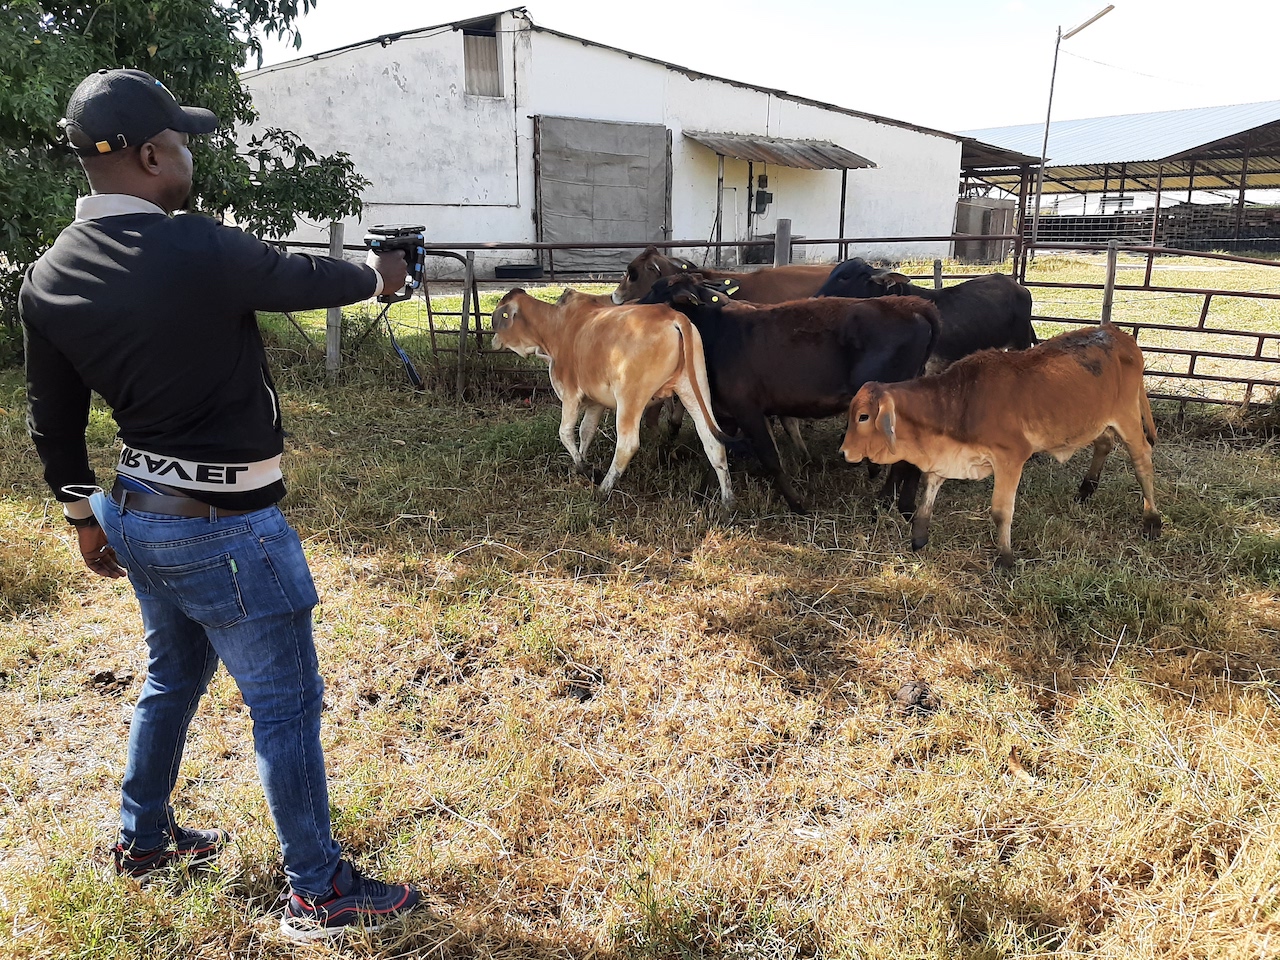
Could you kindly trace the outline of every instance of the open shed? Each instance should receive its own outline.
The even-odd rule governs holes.
[[[1263,221],[1255,231],[1248,215],[1247,191],[1280,188],[1280,101],[1059,121],[1051,123],[1042,196],[1069,194],[1100,197],[1099,216],[1052,217],[1041,211],[1039,241],[1094,240],[1120,236],[1152,243],[1188,243],[1247,244],[1268,236],[1280,237],[1280,225]],[[1022,197],[1032,191],[1039,158],[1002,165],[977,149],[961,161],[965,177]],[[982,144],[1038,156],[1044,131],[1041,123],[970,131],[963,135]],[[1190,201],[1195,190],[1226,192],[1233,200],[1229,213],[1197,217]],[[1140,192],[1154,197],[1153,209],[1139,214],[1126,212]],[[1180,200],[1176,211],[1165,203],[1171,196]]]

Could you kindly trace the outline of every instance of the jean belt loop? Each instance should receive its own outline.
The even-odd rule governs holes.
[[[217,508],[213,506],[209,506],[209,523],[216,523],[218,520],[218,515]]]

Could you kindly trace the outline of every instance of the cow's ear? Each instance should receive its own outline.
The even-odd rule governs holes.
[[[491,319],[491,323],[492,329],[496,331],[508,326],[511,322],[513,314],[512,304],[505,304],[498,307],[493,313]]]
[[[696,290],[679,289],[672,295],[671,302],[673,305],[678,304],[685,304],[697,306],[701,305],[702,301]]]
[[[878,428],[887,438],[889,453],[896,453],[896,411],[894,402],[891,396],[882,395],[880,403],[880,409],[877,421]]]
[[[897,272],[887,272],[878,273],[873,279],[888,287],[900,285],[909,285],[911,281],[909,278]]]

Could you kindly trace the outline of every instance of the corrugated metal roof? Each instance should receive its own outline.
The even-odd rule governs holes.
[[[962,142],[961,166],[963,170],[1030,165],[1039,165],[1039,153],[1034,156],[978,140],[967,136]]]
[[[1200,147],[1266,124],[1280,121],[1280,100],[1256,103],[1057,121],[1051,123],[1047,154],[1054,166],[1078,166],[1156,161],[1189,153]],[[1040,157],[1044,132],[1043,123],[965,131],[961,135]]]
[[[721,155],[741,160],[769,163],[792,168],[809,169],[854,169],[875,168],[876,164],[870,160],[828,141],[802,140],[735,134],[692,131],[684,131],[685,136]]]

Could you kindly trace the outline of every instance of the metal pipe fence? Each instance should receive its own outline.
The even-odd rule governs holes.
[[[1280,385],[1280,308],[1271,313],[1264,308],[1280,298],[1280,260],[1114,242],[1108,244],[1044,242],[1025,248],[1013,264],[1036,302],[1033,320],[1041,337],[1071,326],[1096,323],[1109,298],[1115,324],[1133,333],[1149,359],[1147,373],[1152,398],[1248,406],[1262,390],[1274,398]],[[534,391],[549,387],[545,370],[515,360],[504,364],[487,344],[491,336],[482,319],[482,287],[498,283],[516,287],[520,281],[480,281],[475,274],[474,253],[497,250],[641,250],[648,247],[711,251],[725,246],[770,245],[775,241],[669,240],[570,244],[537,242],[501,242],[429,243],[428,256],[450,259],[466,267],[461,280],[427,280],[414,304],[417,316],[396,315],[392,321],[407,329],[408,349],[427,353],[437,386],[446,386],[461,400],[482,367],[487,380],[504,382],[506,389]],[[1212,261],[1216,270],[1262,266],[1275,269],[1274,282],[1254,283],[1255,289],[1225,289],[1151,281],[1157,260],[1164,264],[1170,258]],[[1100,280],[1040,279],[1026,275],[1028,255],[1032,252],[1068,254],[1091,264],[1091,255],[1109,252],[1109,265]],[[954,242],[975,239],[970,233],[926,236],[806,238],[793,243],[845,249],[849,245]],[[933,287],[985,275],[971,272],[943,273],[941,260],[934,260],[932,273],[911,277]],[[1146,259],[1142,283],[1119,282],[1118,254]],[[1231,317],[1248,312],[1225,304],[1252,304],[1260,320],[1233,324]],[[463,293],[459,310],[440,305],[440,297],[455,296],[459,284]],[[1191,299],[1197,303],[1196,318],[1178,323],[1171,313],[1186,313]],[[291,248],[329,250],[329,243],[288,243]],[[1077,308],[1080,314],[1073,316],[1051,307],[1065,303]],[[364,245],[344,244],[342,250],[365,252]],[[1017,239],[1012,234],[980,238],[986,240]],[[1151,305],[1163,299],[1171,312]],[[785,251],[775,248],[775,257],[786,257]],[[1142,269],[1141,265],[1125,264],[1125,269]],[[359,339],[371,333],[371,323]]]

